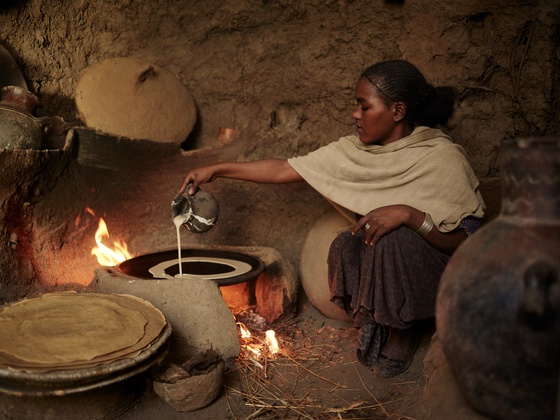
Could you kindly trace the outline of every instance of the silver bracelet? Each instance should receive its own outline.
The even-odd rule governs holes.
[[[434,226],[433,220],[432,220],[431,216],[427,213],[425,213],[425,218],[422,224],[416,231],[420,236],[425,237],[430,233]]]

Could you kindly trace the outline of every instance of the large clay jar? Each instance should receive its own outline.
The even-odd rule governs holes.
[[[494,418],[507,419],[553,419],[555,411],[560,361],[560,138],[530,138],[503,141],[500,154],[503,179],[501,212],[498,216],[464,242],[453,255],[441,279],[436,308],[437,329],[445,356],[464,397],[473,408]]]
[[[1,91],[0,112],[0,148],[11,149],[30,149],[39,150],[43,148],[43,142],[44,138],[49,132],[51,128],[51,119],[48,117],[37,118],[32,114],[39,102],[37,97],[32,93],[18,86],[4,86]]]

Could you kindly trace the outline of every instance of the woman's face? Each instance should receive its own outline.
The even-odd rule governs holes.
[[[402,124],[395,120],[395,103],[388,108],[378,95],[374,85],[362,76],[358,81],[355,88],[355,97],[357,104],[356,108],[352,114],[360,141],[365,144],[371,144],[384,145],[402,138],[402,132],[396,129]]]

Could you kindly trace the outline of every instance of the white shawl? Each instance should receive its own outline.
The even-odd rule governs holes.
[[[479,183],[466,158],[463,148],[453,143],[449,137],[439,130],[426,127],[417,127],[411,135],[386,145],[365,145],[355,136],[346,136],[307,155],[288,159],[288,163],[315,189],[332,203],[359,215],[364,215],[375,208],[395,204],[406,204],[430,214],[437,228],[443,232],[449,232],[458,227],[462,219],[470,215],[481,218],[484,213],[484,202],[478,190]]]

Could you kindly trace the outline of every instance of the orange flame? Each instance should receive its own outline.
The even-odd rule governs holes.
[[[92,247],[91,254],[96,256],[100,264],[104,266],[114,266],[128,259],[132,258],[131,254],[128,251],[126,243],[117,240],[113,242],[113,248],[110,248],[102,243],[102,238],[106,237],[108,240],[109,236],[107,226],[103,218],[100,217],[99,226],[95,234],[95,240],[98,246]]]
[[[271,354],[275,354],[278,353],[279,349],[279,345],[277,340],[275,336],[275,331],[271,330],[267,330],[265,334],[266,334],[266,337],[265,342],[267,346],[268,350]]]
[[[260,339],[255,339],[249,329],[241,322],[237,322],[239,329],[240,340],[245,354],[258,367],[266,370],[266,363],[267,355],[273,356],[281,351],[276,336],[275,331],[271,330],[266,330],[264,340]],[[264,358],[265,362],[264,367],[258,360]]]
[[[247,339],[251,337],[251,333],[242,323],[238,322],[239,330],[240,330],[241,338]]]

